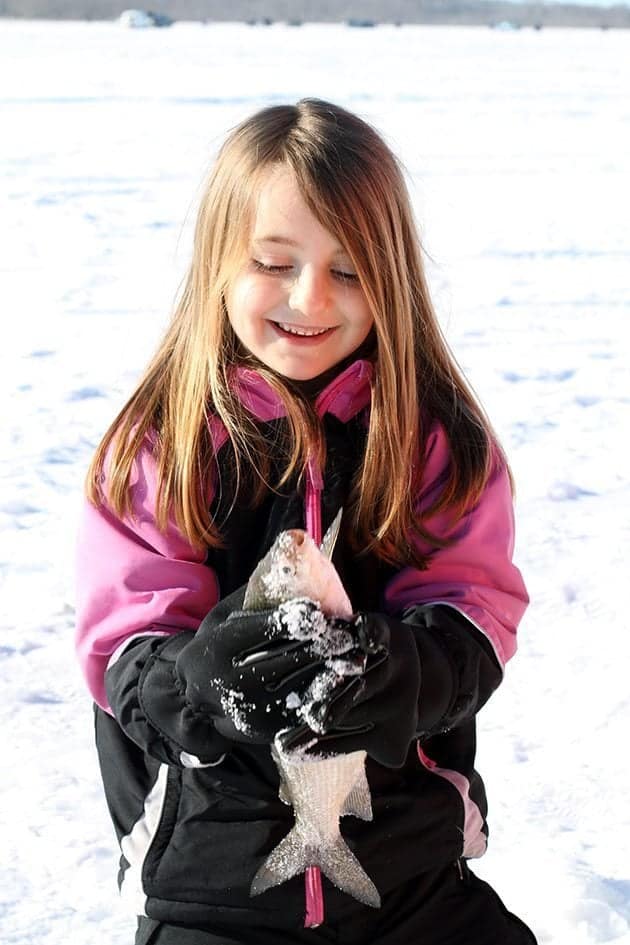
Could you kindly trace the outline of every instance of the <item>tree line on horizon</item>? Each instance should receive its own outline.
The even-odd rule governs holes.
[[[148,0],[148,5],[138,8],[166,15],[174,20],[240,21],[258,23],[279,21],[302,22],[352,22],[356,25],[368,25],[378,22],[489,25],[508,22],[516,26],[539,26],[630,27],[630,7],[612,3],[610,7],[585,6],[568,3],[552,4],[541,2],[512,3],[507,0],[232,0],[228,3],[223,0]],[[136,6],[124,0],[0,0],[0,17],[96,20],[115,20],[125,10]]]

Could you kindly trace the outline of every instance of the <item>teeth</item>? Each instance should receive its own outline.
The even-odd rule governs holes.
[[[298,329],[294,326],[283,323],[277,323],[281,329],[291,334],[302,336],[314,336],[322,334],[330,330],[327,328],[311,330],[305,329]]]

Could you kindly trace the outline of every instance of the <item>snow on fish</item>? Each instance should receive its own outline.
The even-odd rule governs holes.
[[[360,751],[325,757],[305,753],[308,746],[289,751],[281,746],[281,731],[276,736],[271,752],[280,773],[280,799],[294,808],[295,823],[291,831],[270,854],[253,879],[250,895],[257,895],[313,867],[318,867],[338,888],[371,907],[379,907],[381,903],[377,889],[341,836],[339,822],[342,816],[353,815],[367,821],[372,820],[371,799],[365,771],[366,752]],[[313,614],[311,601],[317,602],[322,612],[329,617],[351,618],[352,607],[331,558],[341,518],[340,511],[319,548],[307,533],[298,529],[282,532],[252,574],[246,591],[243,608],[253,610],[279,607],[282,615],[282,625],[293,640],[309,639],[314,654],[322,656],[324,667],[301,698],[294,692],[287,697],[287,704],[316,732],[322,732],[321,723],[313,710],[344,678],[364,671],[366,656],[357,654],[356,642],[349,632]]]

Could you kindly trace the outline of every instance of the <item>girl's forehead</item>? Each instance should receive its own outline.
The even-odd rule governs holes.
[[[328,250],[341,255],[346,252],[337,239],[315,216],[306,201],[294,173],[290,168],[282,166],[271,168],[265,172],[253,196],[250,239],[253,243],[267,245],[271,248],[303,248],[305,243],[314,241],[325,243]]]
[[[295,212],[307,208],[294,173],[290,168],[281,166],[270,168],[263,172],[253,193],[253,211],[254,225],[260,222],[289,220]]]

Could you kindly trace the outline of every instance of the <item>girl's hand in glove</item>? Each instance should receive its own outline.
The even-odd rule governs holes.
[[[313,739],[313,728],[317,728],[317,744],[310,749],[310,754],[347,753],[362,749],[381,764],[392,767],[402,766],[417,731],[421,671],[418,650],[413,631],[409,625],[379,614],[359,614],[350,622],[367,658],[364,671],[349,680],[342,680],[326,699],[310,708],[311,728],[303,724],[282,738],[286,750],[298,747]]]
[[[206,617],[195,635],[177,657],[175,671],[187,702],[194,711],[210,717],[217,732],[230,740],[270,743],[279,730],[300,724],[294,707],[322,666],[322,658],[314,650],[310,639],[295,639],[290,635],[283,607],[261,611],[241,611],[245,587],[224,598]],[[304,620],[325,620],[316,603],[304,600]]]

